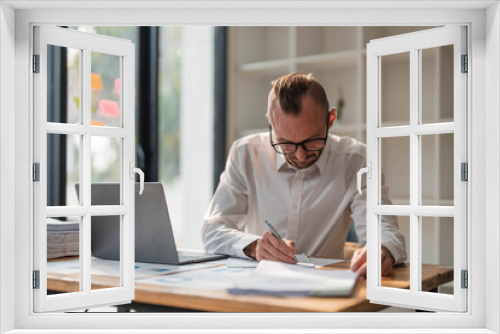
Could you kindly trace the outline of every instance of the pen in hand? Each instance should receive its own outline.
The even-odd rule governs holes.
[[[264,221],[271,231],[274,236],[284,245],[288,247],[278,232],[271,223],[270,223],[266,220]],[[296,262],[298,262],[298,260],[296,256],[294,256],[293,259]]]

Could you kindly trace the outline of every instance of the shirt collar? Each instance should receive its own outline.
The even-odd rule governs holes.
[[[330,148],[333,142],[329,135],[327,138],[326,144],[319,158],[315,163],[314,165],[316,165],[321,175],[324,171],[326,167],[326,163],[328,159],[328,155],[330,154]]]
[[[287,162],[285,159],[284,155],[279,154],[276,152],[274,152],[274,153],[276,157],[276,171],[282,171],[286,170],[286,167],[291,168],[292,168]]]
[[[330,150],[330,148],[333,143],[332,139],[328,135],[325,147],[322,152],[318,160],[311,166],[307,169],[315,169],[319,170],[320,175],[325,171],[326,163]],[[276,171],[281,172],[279,171],[292,170],[298,170],[291,166],[286,160],[284,155],[279,154],[275,152],[276,160]]]

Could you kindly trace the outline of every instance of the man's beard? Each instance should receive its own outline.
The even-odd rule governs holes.
[[[309,167],[315,163],[318,160],[322,153],[323,149],[319,151],[318,151],[316,157],[313,152],[313,154],[308,156],[305,161],[301,162],[299,162],[297,158],[294,155],[293,157],[287,156],[286,159],[289,164],[298,169],[304,169]]]

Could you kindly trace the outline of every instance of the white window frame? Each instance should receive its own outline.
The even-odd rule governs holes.
[[[367,298],[374,303],[430,310],[443,310],[464,312],[467,308],[466,302],[467,290],[461,288],[461,270],[467,270],[466,232],[467,204],[467,183],[460,179],[461,163],[467,163],[467,134],[466,127],[467,105],[467,73],[461,73],[461,55],[467,54],[466,45],[466,27],[457,25],[437,28],[375,40],[367,45],[367,161],[371,169],[371,177],[367,181],[367,215],[368,253]],[[421,291],[422,249],[423,244],[420,219],[424,217],[453,217],[453,245],[454,291],[452,295]],[[422,50],[448,45],[453,45],[453,80],[454,118],[452,122],[428,124],[422,124]],[[450,206],[425,206],[421,204],[422,176],[422,146],[421,135],[437,135],[446,133],[454,134],[454,157],[453,162],[454,204]],[[410,289],[397,289],[382,286],[380,254],[381,244],[381,229],[380,218],[384,215],[396,215],[409,216],[410,224],[409,252],[411,260],[410,267]],[[410,103],[409,124],[398,126],[382,126],[381,94],[382,56],[409,53],[410,82],[409,87]],[[390,137],[399,137],[408,138],[410,143],[409,152],[410,163],[409,174],[409,205],[382,205],[380,201],[382,191],[381,182],[381,140]]]
[[[2,211],[0,260],[1,272],[0,291],[1,295],[0,312],[2,331],[17,329],[15,333],[32,332],[24,329],[51,328],[76,328],[93,328],[96,333],[113,328],[138,328],[139,323],[144,328],[191,328],[199,332],[204,328],[265,328],[277,330],[284,328],[356,328],[361,332],[388,332],[390,327],[399,333],[414,331],[454,333],[459,327],[468,333],[490,333],[500,331],[499,273],[500,269],[499,253],[500,179],[498,168],[500,163],[499,104],[498,92],[500,88],[499,49],[500,12],[497,1],[477,2],[472,1],[458,2],[437,1],[416,3],[410,5],[400,2],[371,1],[368,10],[363,2],[336,1],[331,3],[298,1],[290,3],[273,1],[265,2],[225,3],[223,10],[218,2],[189,3],[167,2],[150,6],[164,7],[141,11],[134,9],[119,9],[125,3],[101,2],[26,2],[8,1],[0,4],[0,16],[2,52],[0,59],[2,72],[0,89],[2,110],[1,115],[1,207]],[[31,269],[33,260],[25,261],[30,255],[32,213],[25,208],[31,207],[29,197],[32,187],[29,177],[31,169],[32,111],[26,98],[32,95],[30,73],[31,35],[32,25],[43,24],[94,25],[160,25],[164,24],[263,25],[414,25],[466,24],[469,28],[470,51],[469,102],[468,130],[471,135],[468,143],[471,164],[469,168],[469,223],[468,238],[469,266],[468,312],[463,314],[448,313],[376,314],[262,314],[243,315],[237,314],[92,314],[60,314],[40,315],[32,313]],[[9,203],[5,198],[11,195],[15,185],[15,210],[9,209]],[[4,131],[7,124],[15,124],[15,145],[12,145],[12,131]],[[486,249],[495,255],[485,264]],[[151,5],[127,2],[133,8]],[[102,15],[102,6],[113,8]],[[53,10],[58,6],[70,6],[64,10]],[[3,218],[14,218],[15,226],[8,221]],[[13,106],[16,113],[4,111]],[[15,179],[9,181],[15,169]],[[207,15],[206,9],[211,9],[211,15]],[[15,79],[15,90],[11,84]]]
[[[135,296],[135,277],[134,273],[135,243],[135,176],[132,172],[135,160],[135,110],[134,106],[135,68],[135,48],[131,41],[55,27],[37,25],[34,29],[34,54],[39,55],[39,73],[33,74],[34,88],[34,162],[40,164],[40,180],[33,184],[34,206],[33,226],[34,236],[34,270],[39,270],[39,289],[34,289],[34,308],[36,312],[79,310],[107,304],[116,305],[129,303]],[[68,124],[47,122],[47,45],[52,45],[76,49],[80,54],[80,98],[82,102],[79,107],[80,124]],[[47,217],[79,216],[80,222],[79,291],[47,296]],[[47,134],[80,135],[79,196],[80,206],[55,206],[47,207]],[[120,254],[119,286],[111,288],[91,290],[91,222],[92,216],[120,216],[119,250]],[[119,63],[120,79],[120,121],[117,127],[91,126],[91,58],[93,52],[114,56]],[[120,141],[120,205],[91,206],[91,139],[96,136],[116,138]]]

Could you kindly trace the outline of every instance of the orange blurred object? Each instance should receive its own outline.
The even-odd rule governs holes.
[[[91,120],[91,126],[104,126],[104,123],[101,121],[95,120]]]
[[[103,86],[100,74],[92,73],[91,74],[91,88],[97,90],[103,90]]]

